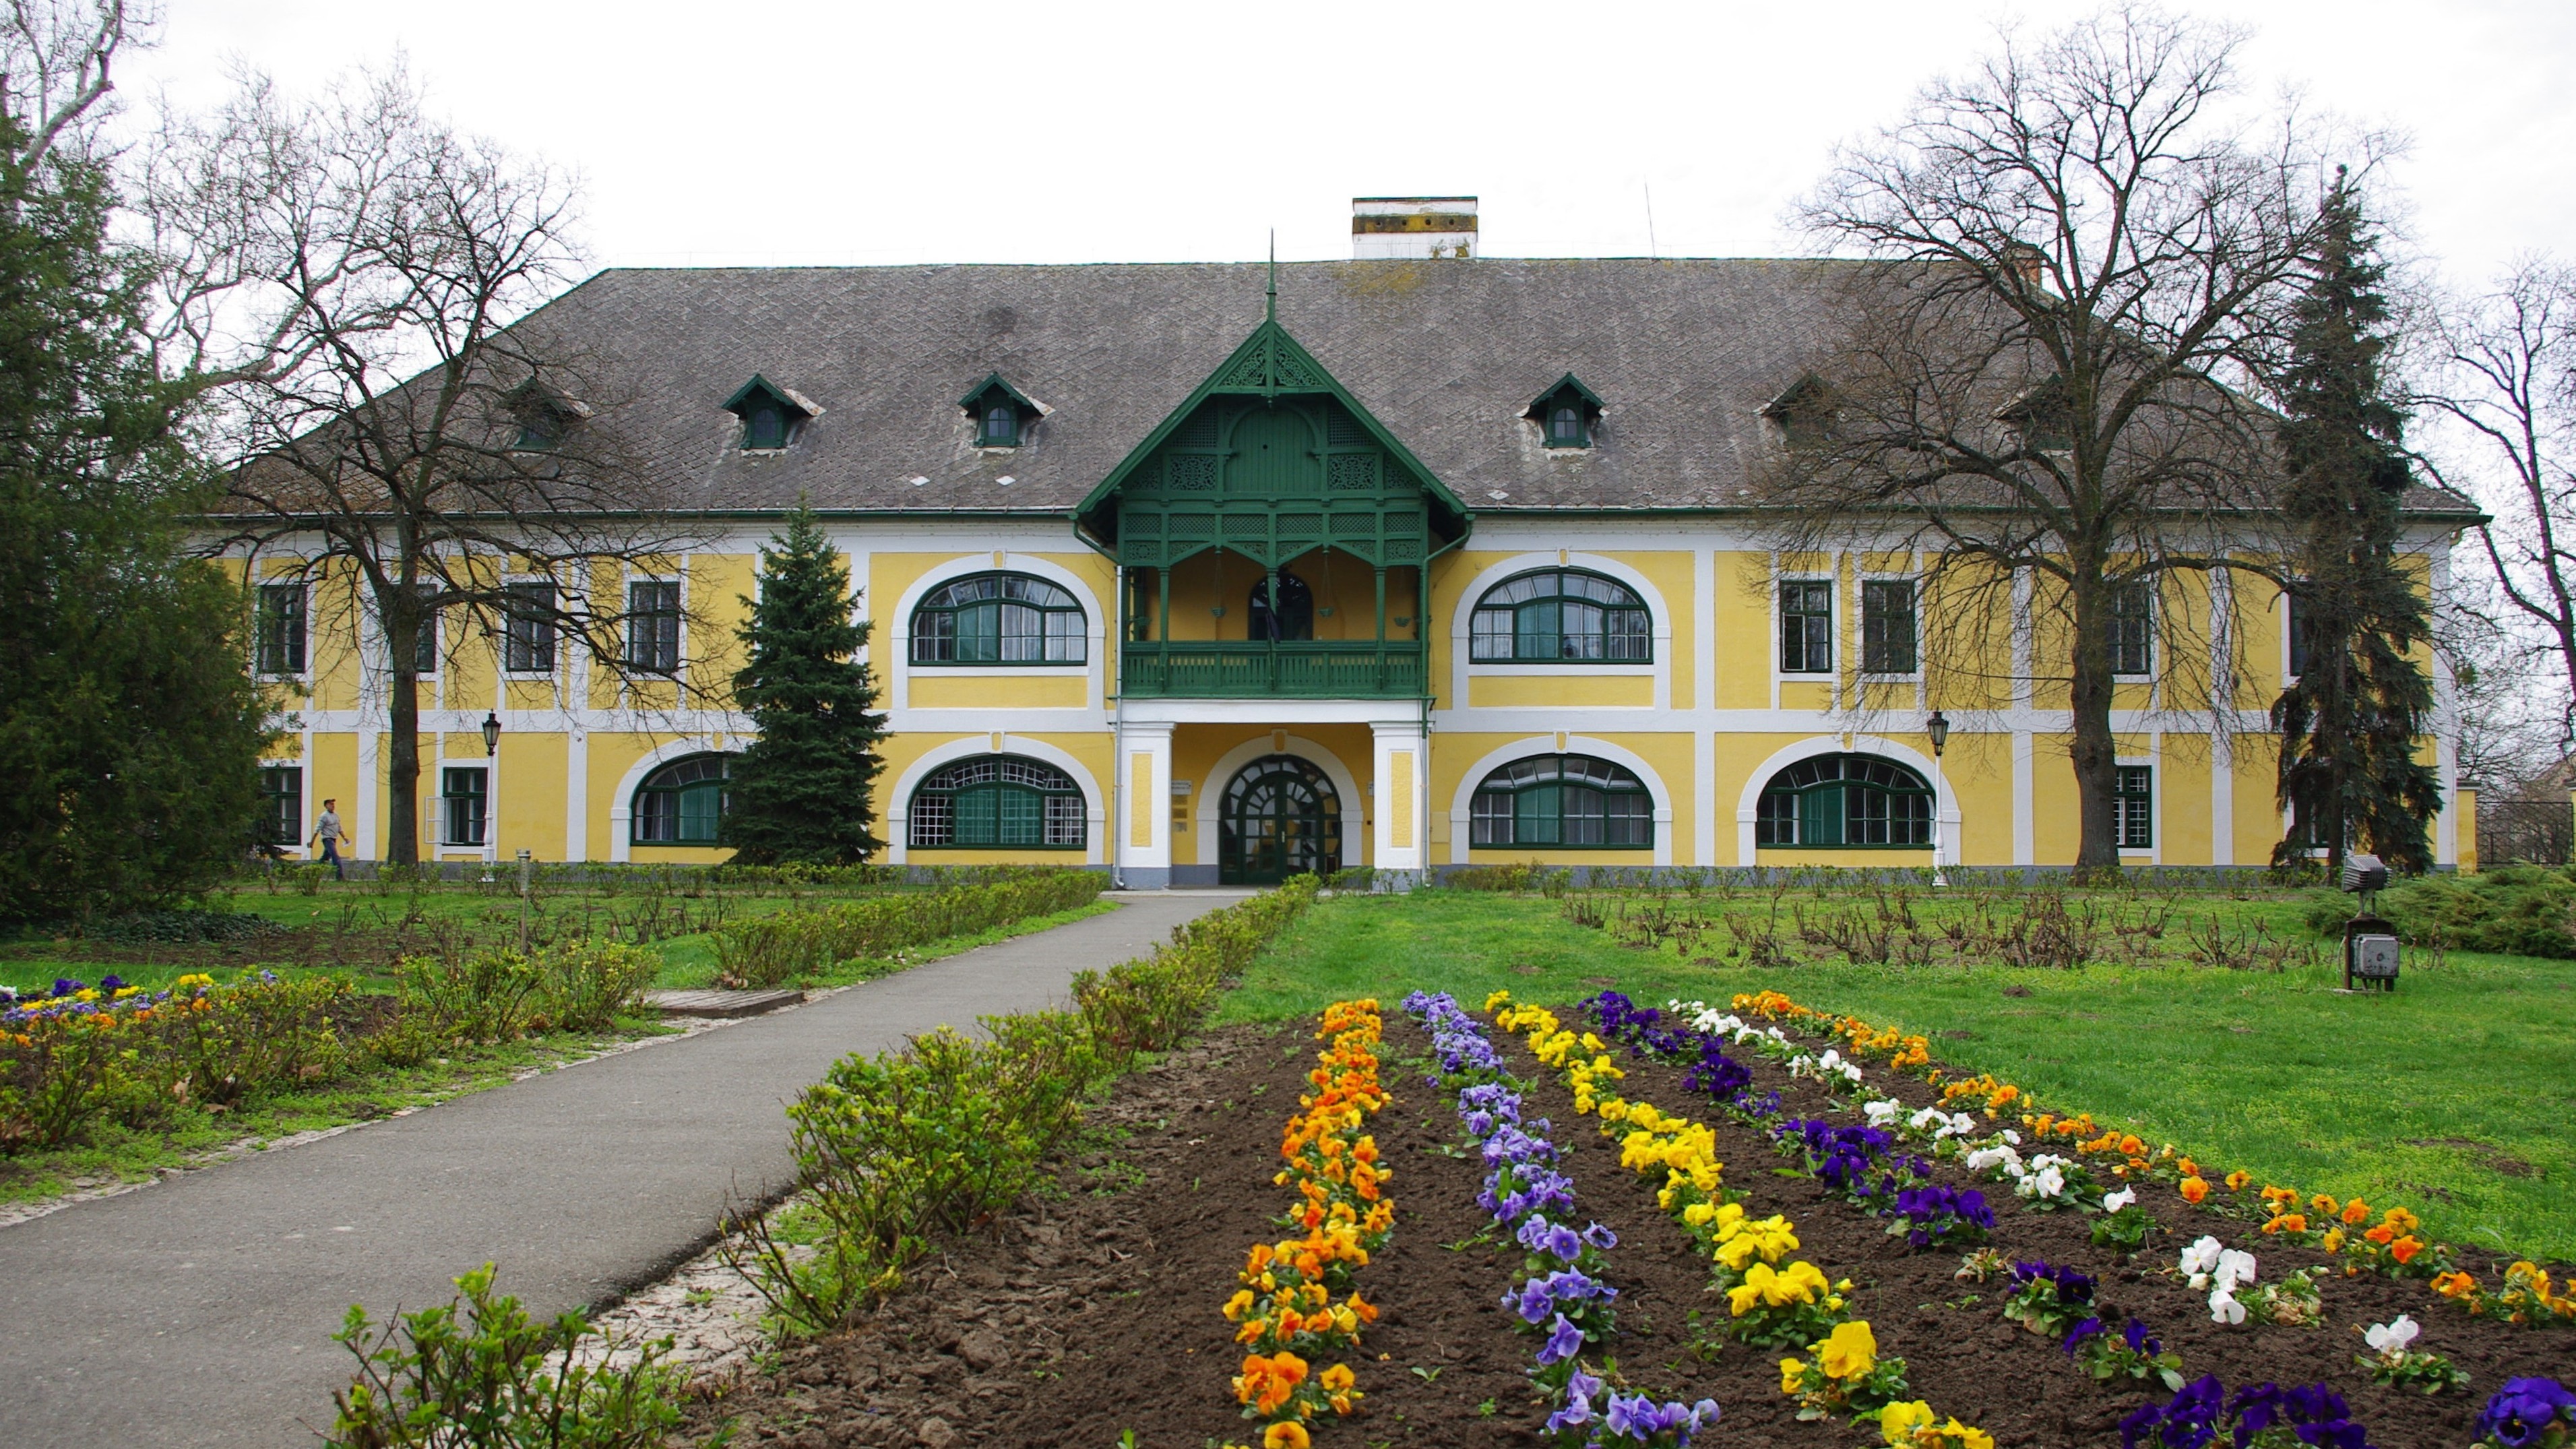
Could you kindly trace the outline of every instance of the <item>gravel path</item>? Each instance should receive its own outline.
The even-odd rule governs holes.
[[[785,1011],[545,1074],[320,1141],[196,1172],[0,1229],[0,1446],[313,1445],[351,1361],[330,1339],[352,1301],[378,1314],[446,1300],[453,1276],[488,1259],[499,1263],[499,1284],[541,1315],[609,1302],[687,1259],[711,1240],[730,1192],[763,1197],[789,1176],[782,1103],[844,1053],[878,1051],[935,1026],[1061,1003],[1072,974],[1141,955],[1182,922],[1241,898],[1240,891],[1121,894],[1122,909],[915,968]]]

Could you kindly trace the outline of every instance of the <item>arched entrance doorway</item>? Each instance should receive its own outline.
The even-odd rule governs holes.
[[[1225,884],[1275,884],[1297,874],[1327,873],[1339,867],[1343,855],[1339,799],[1330,781],[1314,763],[1291,755],[1275,754],[1251,762],[1228,783],[1220,802],[1219,880]]]

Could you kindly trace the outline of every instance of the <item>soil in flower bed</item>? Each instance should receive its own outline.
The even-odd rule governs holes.
[[[2011,1260],[2042,1260],[2097,1276],[2102,1316],[2115,1334],[2130,1312],[2143,1319],[2182,1360],[2186,1377],[2214,1374],[2226,1385],[2327,1383],[2345,1397],[2379,1449],[2466,1445],[2477,1407],[2511,1376],[2567,1373],[2576,1335],[2560,1328],[2521,1329],[2471,1317],[2418,1281],[2329,1275],[2320,1281],[2326,1321],[2319,1327],[2213,1324],[2202,1295],[2167,1273],[2183,1245],[2206,1233],[2256,1254],[2264,1283],[2328,1260],[2320,1253],[2264,1237],[2250,1225],[2193,1208],[2167,1185],[2141,1185],[2140,1202],[2166,1228],[2133,1260],[2089,1242],[2089,1218],[2075,1211],[2025,1213],[2007,1185],[1974,1178],[1952,1161],[1935,1164],[1935,1181],[1985,1191],[1999,1218],[1990,1246]],[[1773,1172],[1788,1165],[1760,1134],[1716,1110],[1708,1097],[1684,1093],[1681,1070],[1622,1054],[1626,1094],[1709,1123],[1716,1134],[1728,1186],[1754,1215],[1785,1212],[1795,1224],[1802,1256],[1834,1279],[1852,1278],[1857,1315],[1870,1321],[1882,1354],[1906,1358],[1910,1395],[1993,1434],[1999,1446],[2117,1446],[2119,1420],[2152,1397],[2136,1380],[2097,1382],[2057,1346],[2001,1317],[2010,1284],[1958,1282],[1961,1249],[1915,1249],[1811,1178]],[[1727,1413],[1715,1443],[1877,1444],[1875,1431],[1795,1422],[1792,1400],[1779,1392],[1778,1351],[1728,1347],[1710,1388]],[[2354,1358],[2364,1351],[2360,1329],[2405,1312],[2423,1327],[2416,1349],[2440,1353],[2473,1376],[2468,1390],[2434,1397],[2375,1385]],[[1752,1070],[1756,1094],[1777,1090],[1789,1117],[1825,1115],[1823,1088],[1744,1048],[1729,1051]],[[1913,1109],[1937,1100],[1933,1087],[1868,1067],[1866,1096],[1894,1096]],[[1551,1079],[1534,1100],[1562,1122],[1571,1118],[1571,1097]],[[1544,1071],[1517,1042],[1507,1060],[1533,1078]],[[1651,1206],[1652,1186],[1633,1179],[1627,1196]],[[1605,1205],[1605,1194],[1585,1183],[1587,1209]],[[2465,1264],[2490,1282],[2500,1276],[2482,1261]],[[1723,1302],[1711,1296],[1705,1316],[1723,1314]]]
[[[1237,1416],[1228,1382],[1242,1358],[1219,1311],[1251,1245],[1280,1238],[1279,1139],[1318,1047],[1308,1026],[1227,1029],[1125,1081],[1088,1119],[1085,1144],[1060,1164],[1053,1183],[985,1232],[946,1245],[880,1313],[850,1331],[781,1353],[776,1371],[691,1407],[702,1435],[732,1417],[741,1442],[794,1445],[1061,1445],[1108,1449],[1129,1429],[1150,1449],[1258,1441],[1258,1427]],[[1528,1444],[1543,1417],[1525,1375],[1535,1347],[1500,1301],[1521,1275],[1521,1250],[1498,1243],[1476,1200],[1484,1169],[1459,1149],[1452,1100],[1424,1081],[1426,1038],[1390,1010],[1382,1061],[1394,1101],[1372,1121],[1398,1209],[1394,1241],[1357,1275],[1356,1289],[1382,1312],[1352,1362],[1367,1398],[1360,1417],[1317,1425],[1319,1445]],[[1579,1206],[1622,1233],[1610,1257],[1620,1289],[1621,1359],[1636,1384],[1678,1398],[1695,1378],[1684,1315],[1697,1307],[1706,1276],[1676,1231],[1659,1235],[1650,1197],[1641,1208],[1609,1144],[1568,1129]]]
[[[881,1310],[849,1331],[782,1351],[773,1368],[691,1403],[695,1438],[733,1421],[738,1444],[791,1446],[1114,1446],[1128,1429],[1146,1449],[1257,1442],[1257,1427],[1236,1416],[1228,1384],[1241,1356],[1219,1311],[1251,1244],[1281,1237],[1278,1143],[1318,1044],[1305,1024],[1226,1029],[1119,1083],[1043,1188],[983,1230],[945,1244]],[[2184,1357],[2186,1374],[2216,1373],[2226,1384],[2327,1382],[2344,1394],[2380,1449],[2465,1445],[2475,1408],[2509,1376],[2565,1372],[2576,1335],[2473,1320],[2414,1281],[2326,1278],[2323,1328],[2215,1327],[2200,1296],[2159,1271],[2204,1231],[2257,1253],[2267,1283],[2322,1256],[2283,1246],[2150,1186],[2141,1197],[2170,1231],[2132,1265],[2090,1244],[2081,1214],[2023,1214],[2004,1189],[1942,1164],[1937,1180],[1983,1189],[1998,1206],[1997,1250],[2095,1273],[2111,1324],[2133,1310]],[[1382,1059],[1394,1101],[1372,1121],[1398,1209],[1394,1241],[1357,1275],[1357,1290],[1382,1312],[1352,1362],[1367,1398],[1359,1417],[1316,1425],[1318,1446],[1535,1444],[1543,1415],[1527,1380],[1534,1345],[1500,1304],[1522,1264],[1474,1201],[1484,1170],[1461,1152],[1451,1098],[1425,1081],[1424,1035],[1389,1002]],[[1756,1134],[1681,1089],[1680,1071],[1620,1055],[1630,1093],[1712,1125],[1730,1186],[1756,1214],[1789,1213],[1807,1258],[1833,1278],[1850,1277],[1884,1353],[1906,1357],[1912,1395],[1993,1433],[1999,1446],[2116,1446],[2118,1420],[2150,1397],[2145,1387],[2092,1381],[2056,1345],[2002,1320],[2006,1285],[1955,1282],[1958,1250],[1915,1251],[1808,1178],[1773,1173],[1787,1164]],[[1529,1110],[1553,1119],[1582,1217],[1616,1230],[1605,1273],[1620,1291],[1616,1362],[1630,1389],[1687,1402],[1714,1396],[1725,1418],[1696,1442],[1714,1446],[1876,1446],[1875,1427],[1799,1422],[1779,1385],[1779,1349],[1700,1348],[1691,1315],[1712,1327],[1726,1312],[1684,1230],[1654,1207],[1653,1184],[1619,1168],[1616,1149],[1515,1039],[1495,1033],[1509,1063],[1531,1083]],[[2360,1327],[2403,1311],[2425,1326],[2417,1347],[2445,1354],[2475,1377],[2469,1391],[2432,1398],[2375,1386],[2355,1363]],[[1778,1089],[1792,1116],[1822,1112],[1823,1092],[1746,1050],[1758,1092]],[[1870,1087],[1918,1106],[1934,1096],[1924,1084],[1872,1068]]]

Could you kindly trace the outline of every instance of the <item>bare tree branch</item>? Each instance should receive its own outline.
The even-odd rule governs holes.
[[[618,423],[624,398],[611,368],[576,334],[548,324],[542,309],[575,275],[571,186],[564,176],[457,133],[423,114],[417,92],[398,68],[297,107],[251,75],[230,107],[203,121],[176,120],[152,149],[145,206],[164,256],[163,339],[174,371],[202,393],[234,458],[218,523],[231,549],[294,558],[367,658],[380,640],[391,749],[391,858],[409,862],[417,849],[418,640],[446,620],[450,649],[464,638],[549,640],[544,668],[562,704],[571,676],[550,641],[614,676],[631,672],[623,643],[628,569],[665,571],[687,546]]]
[[[2017,606],[2055,616],[2025,667],[2065,688],[2072,707],[2072,759],[2083,813],[2079,869],[2115,866],[2114,627],[2125,597],[2148,590],[2165,665],[2197,664],[2202,684],[2235,672],[2212,646],[2236,647],[2228,630],[2195,621],[2170,579],[2232,572],[2283,580],[2277,549],[2262,547],[2276,422],[2253,395],[2286,346],[2286,306],[2313,242],[2324,171],[2293,116],[2258,131],[2227,120],[2239,30],[2192,23],[2144,6],[2106,11],[2029,47],[2012,35],[1975,73],[1927,88],[1905,121],[1845,150],[1802,212],[1807,229],[1825,243],[1882,260],[1851,275],[1845,334],[1816,360],[1814,376],[1826,403],[1774,460],[1768,491],[1784,549],[1849,547],[1923,550],[1937,579],[1975,579],[1987,608],[2021,588]],[[1955,673],[1991,670],[1990,635],[1937,661]],[[2356,170],[2373,165],[2383,143],[2362,137]],[[2209,710],[2229,711],[2233,701],[2203,691]]]

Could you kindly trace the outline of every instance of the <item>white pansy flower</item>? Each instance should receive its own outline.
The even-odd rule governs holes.
[[[1863,1111],[1869,1126],[1886,1127],[1895,1122],[1902,1110],[1902,1105],[1899,1101],[1882,1099],[1864,1104]]]
[[[2257,1261],[2252,1253],[2231,1249],[2220,1254],[2215,1267],[2215,1275],[2222,1284],[2230,1286],[2255,1282],[2257,1275]]]
[[[2006,1143],[2017,1147],[2020,1143],[2021,1139],[2017,1131],[2010,1129],[2005,1129],[1998,1134]],[[1969,1120],[1966,1114],[1961,1114],[1961,1120]]]
[[[1909,1126],[1918,1131],[1929,1130],[1936,1124],[1947,1126],[1948,1118],[1938,1107],[1927,1106],[1913,1113],[1908,1119]]]
[[[2407,1315],[2402,1313],[2388,1323],[2369,1326],[2365,1333],[2365,1339],[2369,1347],[2384,1356],[2393,1357],[2403,1354],[2420,1333],[2420,1327]]]
[[[2181,1251],[2178,1267],[2182,1273],[2198,1278],[2207,1275],[2216,1265],[2225,1245],[2214,1236],[2203,1236]],[[2194,1287],[2203,1286],[2196,1281]]]
[[[1970,1170],[1982,1173],[1990,1172],[2000,1167],[2007,1172],[2018,1175],[2022,1167],[2017,1152],[2006,1146],[1989,1146],[1970,1153],[1966,1160]]]
[[[2043,1200],[2061,1195],[2065,1189],[2064,1175],[2059,1167],[2053,1164],[2037,1171],[2031,1179],[2036,1185],[2035,1195]]]
[[[2108,1194],[2104,1197],[2102,1205],[2104,1212],[2115,1213],[2135,1202],[2138,1195],[2133,1188],[2125,1188],[2119,1191]]]
[[[2235,1298],[2229,1288],[2223,1285],[2211,1293],[2208,1301],[2213,1322],[2223,1325],[2240,1325],[2246,1321],[2247,1313],[2244,1305]]]

